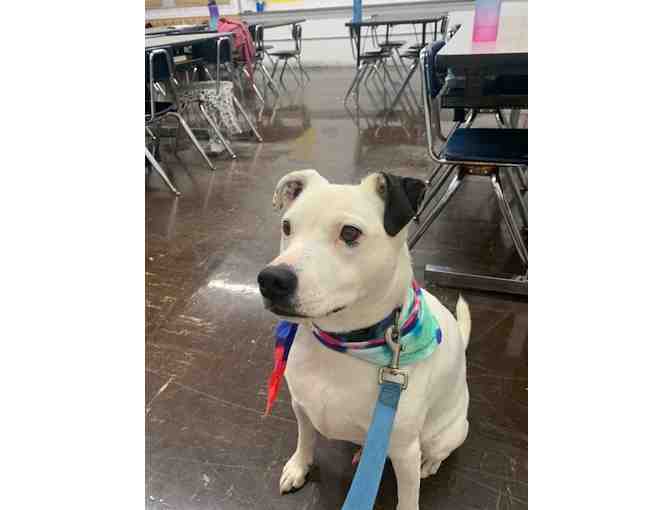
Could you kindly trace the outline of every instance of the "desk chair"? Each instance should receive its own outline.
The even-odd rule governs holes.
[[[273,64],[275,63],[269,53],[270,48],[271,49],[275,47],[272,45],[266,45],[264,41],[264,27],[260,25],[253,25],[253,31],[252,35],[255,42],[255,63],[254,70],[255,72],[259,71],[263,74],[264,84],[269,86],[278,97],[280,94],[280,90],[276,82],[266,68],[263,61],[267,58]],[[285,90],[288,94],[288,91],[285,87]]]
[[[224,69],[232,78],[240,75],[238,73],[242,71],[249,79],[253,88],[263,104],[263,98],[254,81],[245,68],[245,63],[239,60],[233,68],[230,63],[234,61],[234,57],[229,39],[223,40],[208,40],[192,45],[192,57],[202,59],[205,63],[217,66],[218,60]],[[250,116],[234,93],[232,99],[235,107],[243,117],[257,141],[262,142],[263,140],[256,126],[252,121]],[[219,76],[221,69],[215,69],[216,76],[214,78],[206,66],[204,66],[204,72],[209,79],[215,81]],[[218,48],[219,50],[220,58],[218,59]]]
[[[302,38],[302,26],[299,24],[292,25],[291,36],[294,42],[294,49],[286,50],[278,50],[267,54],[276,58],[271,74],[274,79],[278,64],[281,60],[283,64],[278,81],[284,85],[283,77],[285,69],[288,68],[299,86],[303,86],[303,80],[299,77],[291,66],[288,67],[289,60],[293,59],[296,61],[300,76],[305,76],[307,80],[311,79],[301,64]]]
[[[156,90],[154,84],[160,80],[170,83],[174,80],[173,67],[173,55],[170,47],[158,48],[145,53],[146,74],[145,79],[145,131],[150,137],[153,147],[152,152],[146,147],[146,158],[168,186],[178,196],[179,192],[167,176],[158,162],[159,138],[154,133],[152,128],[166,118],[173,118],[177,120],[178,124],[175,136],[175,145],[177,149],[177,138],[181,127],[185,132],[194,146],[210,169],[215,170],[214,166],[199,143],[194,134],[182,116],[177,112],[177,108],[172,101],[156,101]]]
[[[515,249],[523,264],[524,275],[511,278],[503,278],[442,271],[449,281],[460,282],[458,286],[527,294],[527,275],[528,257],[527,248],[508,202],[505,198],[500,173],[507,168],[527,167],[528,162],[527,129],[501,129],[461,128],[464,119],[458,118],[447,137],[442,135],[438,121],[438,99],[445,106],[474,106],[494,104],[493,96],[506,96],[513,106],[520,106],[522,100],[527,101],[526,94],[517,94],[524,73],[516,77],[499,76],[493,80],[488,81],[487,76],[496,75],[496,69],[476,75],[464,73],[464,89],[456,94],[450,94],[458,82],[453,73],[462,74],[459,70],[438,70],[435,63],[436,55],[446,42],[437,41],[424,48],[420,54],[423,103],[428,152],[431,159],[440,165],[449,167],[440,184],[441,187],[451,174],[452,178],[444,193],[429,214],[410,237],[408,244],[411,250],[457,192],[467,175],[479,176],[489,179],[507,230],[512,239]],[[437,151],[434,146],[434,126],[443,143]],[[518,87],[511,87],[514,81]]]

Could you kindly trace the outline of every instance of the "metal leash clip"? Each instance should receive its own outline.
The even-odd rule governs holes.
[[[408,375],[407,371],[399,368],[400,356],[403,347],[400,343],[400,333],[398,324],[400,312],[400,307],[395,310],[392,325],[385,331],[385,339],[386,343],[392,352],[392,359],[390,365],[379,369],[379,384],[386,382],[392,382],[401,385],[403,391],[408,385]]]

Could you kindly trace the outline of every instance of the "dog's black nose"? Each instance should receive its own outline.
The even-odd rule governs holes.
[[[293,294],[297,287],[297,278],[295,273],[291,270],[289,266],[283,264],[276,266],[270,266],[261,271],[258,276],[258,283],[262,296],[272,301],[288,297]]]

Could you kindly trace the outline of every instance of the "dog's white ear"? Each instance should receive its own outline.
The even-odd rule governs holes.
[[[317,184],[326,184],[329,182],[314,169],[305,169],[291,172],[282,177],[276,186],[272,202],[274,208],[279,211],[286,208],[306,189]]]
[[[394,237],[407,225],[414,216],[422,202],[426,188],[425,183],[417,178],[401,177],[387,173],[381,172],[368,177],[371,181],[376,192],[384,202],[384,208],[383,225],[387,234]]]

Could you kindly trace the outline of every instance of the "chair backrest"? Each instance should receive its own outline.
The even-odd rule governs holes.
[[[162,48],[156,48],[150,51],[145,51],[145,82],[148,83],[151,81],[169,81],[173,75],[172,59],[173,55],[173,51],[171,47],[164,47]],[[150,55],[154,54],[151,60],[151,69],[153,76],[150,76]]]
[[[260,25],[255,25],[255,29],[253,34],[253,38],[255,42],[256,48],[257,53],[262,53],[264,45],[264,27]]]
[[[192,45],[192,59],[200,58],[211,64],[215,64],[217,61],[217,39],[209,39]],[[230,39],[226,38],[220,44],[220,63],[230,62],[232,58]]]
[[[431,42],[427,47],[425,55],[426,57],[423,71],[425,78],[426,90],[431,99],[435,99],[441,90],[443,85],[445,76],[440,76],[435,66],[436,55],[443,47],[447,43],[443,40]]]
[[[295,43],[295,47],[296,51],[300,53],[302,48],[302,26],[299,24],[292,25],[292,30],[291,34],[293,39]]]
[[[448,13],[441,18],[440,31],[443,40],[446,41],[449,39],[449,31],[448,31],[450,16]]]

